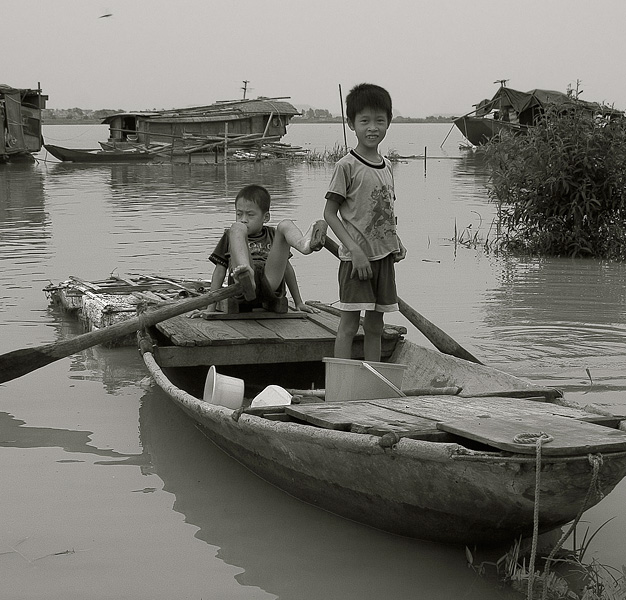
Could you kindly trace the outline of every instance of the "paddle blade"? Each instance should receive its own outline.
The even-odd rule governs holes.
[[[30,349],[19,349],[0,356],[0,383],[4,383],[10,381],[49,364],[57,360],[59,357],[52,356],[46,352],[51,347],[47,346]]]

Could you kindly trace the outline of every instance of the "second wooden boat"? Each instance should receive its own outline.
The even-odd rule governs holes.
[[[155,159],[155,154],[141,150],[110,150],[110,151],[95,149],[72,149],[48,144],[44,144],[45,149],[57,159],[64,162],[85,163],[114,163],[137,162],[147,162]]]

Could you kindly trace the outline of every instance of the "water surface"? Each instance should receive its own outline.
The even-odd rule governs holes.
[[[355,599],[387,597],[494,599],[510,596],[493,581],[480,579],[466,566],[463,550],[388,535],[342,519],[296,501],[258,479],[217,450],[144,378],[146,373],[136,349],[93,348],[0,386],[0,459],[3,518],[0,522],[0,597],[32,599],[133,598],[212,598]],[[483,242],[493,236],[494,206],[488,202],[484,186],[487,176],[479,158],[459,151],[455,131],[440,148],[450,126],[401,124],[392,126],[383,148],[406,156],[427,153],[428,160],[411,160],[395,165],[399,232],[410,254],[398,268],[399,295],[487,364],[560,388],[572,399],[608,406],[626,407],[626,266],[591,260],[513,258],[485,253]],[[74,275],[87,279],[105,278],[112,273],[158,273],[184,277],[211,276],[208,254],[232,219],[234,194],[245,184],[258,181],[269,188],[273,197],[272,224],[289,217],[304,225],[320,217],[332,166],[265,162],[190,166],[160,164],[83,166],[57,163],[43,151],[36,165],[0,167],[0,352],[57,341],[81,331],[71,319],[49,307],[41,288]],[[623,565],[625,483],[584,516],[593,531],[611,516],[617,518],[594,539],[593,551],[605,564]],[[337,300],[336,260],[326,252],[293,259],[304,299]],[[285,141],[321,151],[343,141],[341,125],[292,125]],[[48,142],[71,147],[94,147],[107,136],[105,126],[47,126],[44,133]],[[429,343],[409,325],[409,337],[419,343]],[[455,244],[455,237],[474,238],[477,244]],[[398,313],[389,320],[407,325]]]

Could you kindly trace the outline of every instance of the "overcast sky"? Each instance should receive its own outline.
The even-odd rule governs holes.
[[[35,87],[40,81],[50,108],[103,108],[133,110],[193,106],[242,97],[242,81],[250,80],[248,96],[290,97],[293,104],[325,108],[340,115],[338,84],[345,95],[352,85],[366,80],[388,88],[398,114],[420,117],[436,114],[463,114],[482,98],[491,97],[497,89],[493,81],[506,78],[513,89],[547,88],[563,91],[581,79],[584,99],[607,102],[626,110],[626,78],[624,74],[626,0],[98,0],[44,0],[35,2],[0,0],[0,82],[16,87]]]

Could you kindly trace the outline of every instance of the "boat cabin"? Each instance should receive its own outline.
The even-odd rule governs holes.
[[[0,162],[18,158],[32,158],[31,154],[40,151],[43,143],[42,128],[42,111],[45,107],[48,96],[42,94],[40,88],[34,89],[17,89],[0,83]]]

